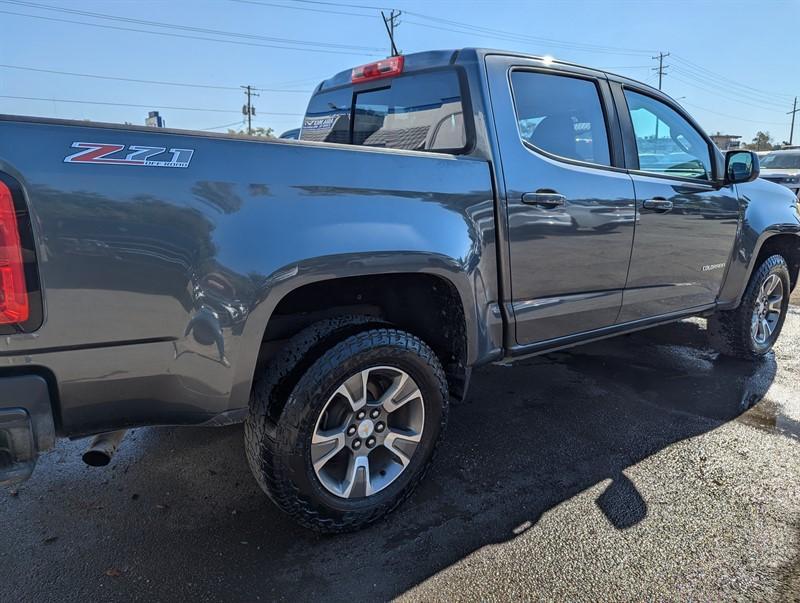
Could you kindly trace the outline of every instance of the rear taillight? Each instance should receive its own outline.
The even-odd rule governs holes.
[[[404,58],[402,55],[392,57],[379,61],[354,68],[351,73],[351,83],[358,83],[397,75],[403,72]]]
[[[11,191],[4,183],[0,181],[0,325],[23,323],[28,320],[30,313],[29,297],[27,292],[22,254],[22,249],[14,202]]]

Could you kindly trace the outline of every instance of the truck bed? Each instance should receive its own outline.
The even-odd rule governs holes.
[[[116,426],[160,423],[188,424],[233,419],[247,404],[254,369],[267,321],[288,286],[355,272],[398,271],[398,255],[411,268],[431,271],[481,273],[485,289],[480,311],[497,298],[493,248],[487,255],[484,248],[493,245],[493,194],[488,163],[472,158],[305,142],[249,139],[226,135],[7,116],[0,116],[0,170],[21,183],[32,218],[43,301],[42,324],[35,332],[0,338],[0,356],[5,367],[36,367],[58,385],[60,432],[70,434],[101,431],[112,422]],[[122,159],[142,147],[166,149],[147,163],[91,163],[64,159],[92,149],[75,143],[124,145],[124,149],[101,159]],[[171,149],[191,150],[188,165],[169,165]]]

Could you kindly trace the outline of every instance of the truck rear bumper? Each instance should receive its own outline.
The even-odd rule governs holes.
[[[49,391],[46,381],[41,376],[29,375],[25,376],[0,377],[0,485],[9,485],[26,480],[32,473],[39,453],[52,449],[55,443],[55,430]]]

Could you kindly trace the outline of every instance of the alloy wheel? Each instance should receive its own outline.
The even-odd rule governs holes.
[[[765,345],[774,332],[778,325],[781,317],[784,294],[783,282],[777,274],[770,274],[761,285],[751,319],[751,336],[756,343],[761,346]]]
[[[326,490],[338,497],[349,499],[368,497],[383,490],[396,480],[407,468],[422,438],[424,426],[424,403],[420,388],[410,375],[397,367],[377,366],[362,370],[346,379],[328,399],[315,425],[311,445],[311,459],[315,474]]]

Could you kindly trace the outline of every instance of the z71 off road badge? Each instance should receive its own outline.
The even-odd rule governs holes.
[[[188,168],[195,150],[190,149],[157,147],[115,144],[107,143],[73,142],[71,146],[82,150],[66,157],[63,162],[68,163],[137,166],[180,168]]]

